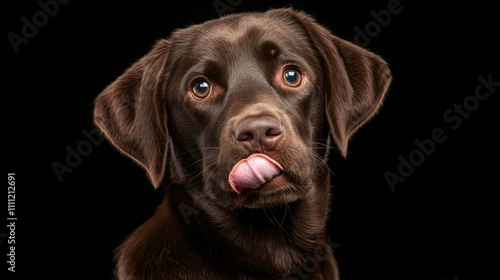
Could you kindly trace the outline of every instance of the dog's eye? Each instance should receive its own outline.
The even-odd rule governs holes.
[[[193,83],[192,90],[193,94],[198,98],[204,98],[208,96],[211,93],[212,89],[212,88],[210,84],[207,80],[203,79],[199,79]]]
[[[302,81],[302,76],[299,71],[293,68],[285,68],[283,72],[283,80],[287,86],[296,87],[300,85]]]

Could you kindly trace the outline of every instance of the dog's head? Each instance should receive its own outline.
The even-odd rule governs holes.
[[[348,141],[352,134],[377,111],[392,78],[385,62],[378,56],[333,35],[306,14],[288,9],[277,9],[262,13],[249,13],[232,15],[176,31],[169,38],[158,41],[150,52],[134,64],[98,96],[95,104],[94,121],[116,148],[144,167],[155,187],[172,183],[194,187],[214,203],[230,209],[244,207],[254,208],[286,204],[306,196],[308,192],[327,178],[326,154],[332,138],[343,157],[347,154]]]

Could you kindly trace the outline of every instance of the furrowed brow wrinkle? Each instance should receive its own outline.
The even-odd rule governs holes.
[[[263,57],[267,59],[276,59],[280,53],[280,49],[276,43],[269,41],[264,41],[261,46],[261,51],[264,55]]]
[[[227,70],[223,66],[222,68],[222,64],[217,61],[213,59],[209,59],[211,60],[203,61],[201,66],[200,67],[201,71],[198,72],[200,76],[203,76],[208,78],[212,83],[215,82],[220,85],[224,86],[224,78],[226,75]]]

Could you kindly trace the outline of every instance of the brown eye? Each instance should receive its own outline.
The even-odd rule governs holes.
[[[302,81],[302,76],[299,71],[294,68],[285,68],[283,72],[283,80],[285,84],[291,87],[296,87],[300,85]]]
[[[205,79],[200,79],[196,81],[195,81],[192,87],[192,91],[195,97],[200,99],[205,98],[211,93],[212,89],[212,87],[210,83]]]

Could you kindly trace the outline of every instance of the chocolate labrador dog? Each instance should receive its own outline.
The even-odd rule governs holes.
[[[338,279],[338,271],[332,250],[326,239],[326,225],[331,201],[329,173],[327,159],[330,146],[346,157],[349,137],[377,111],[390,84],[391,74],[385,61],[375,54],[334,36],[306,13],[287,8],[264,12],[235,14],[175,31],[169,38],[159,40],[150,51],[96,97],[93,120],[114,146],[145,169],[154,187],[164,189],[165,198],[153,216],[130,235],[115,252],[119,279]]]

